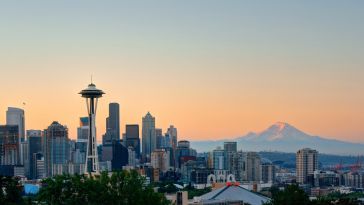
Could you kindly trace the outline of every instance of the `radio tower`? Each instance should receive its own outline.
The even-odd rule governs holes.
[[[99,173],[99,167],[97,150],[96,137],[96,132],[95,119],[98,100],[98,98],[102,97],[103,94],[106,94],[101,90],[96,88],[95,84],[93,84],[91,79],[91,84],[89,84],[87,88],[83,90],[79,93],[82,97],[86,98],[86,101],[89,118],[89,131],[86,156],[85,170],[85,174],[92,174]]]

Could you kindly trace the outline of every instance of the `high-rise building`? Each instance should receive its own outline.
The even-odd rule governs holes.
[[[25,141],[25,123],[24,110],[19,108],[9,107],[6,113],[6,124],[9,125],[17,125],[18,127],[19,136],[20,140],[19,143],[23,141]]]
[[[19,163],[21,167],[22,165],[24,172],[24,176],[26,175],[28,170],[26,168],[30,167],[29,166],[29,162],[28,147],[28,141],[26,140],[21,142],[20,143],[20,161]]]
[[[87,142],[89,133],[88,134],[89,130],[89,124],[88,117],[81,117],[80,120],[80,125],[77,129],[77,140],[79,141],[83,141]]]
[[[36,165],[35,161],[34,154],[43,152],[42,151],[42,141],[41,130],[27,130],[27,134],[28,150],[28,160],[29,158],[27,170],[27,175],[29,179],[36,179],[37,176],[36,171]]]
[[[169,156],[171,155],[165,150],[163,149],[155,149],[151,154],[151,164],[153,168],[158,169],[163,172],[169,171],[168,170],[170,166],[169,162],[170,162]]]
[[[162,145],[163,148],[171,148],[174,150],[176,150],[172,148],[172,144],[170,135],[167,133],[165,133],[164,139]]]
[[[122,145],[120,141],[113,141],[112,146],[112,161],[111,159],[112,169],[113,171],[117,170],[121,170],[123,166],[129,165],[128,164],[128,149]]]
[[[307,148],[303,148],[305,149],[298,150],[296,154],[296,177],[297,183],[303,184],[307,184],[309,182],[308,178],[314,174],[314,171],[318,170],[318,152],[315,150]]]
[[[99,97],[100,99],[105,93],[101,90],[96,88],[95,84],[91,83],[92,84],[89,84],[87,88],[83,90],[79,93],[84,98],[86,98],[87,107],[89,120],[89,135],[87,143],[88,143],[87,150],[85,167],[84,169],[85,173],[98,173],[99,171],[98,156],[97,146],[96,135],[96,125],[95,121],[96,117],[96,110]]]
[[[261,159],[258,153],[254,152],[247,152],[245,158],[245,170],[244,180],[250,182],[259,182],[261,177],[260,168],[261,163]]]
[[[142,123],[142,152],[144,161],[150,161],[151,152],[155,150],[156,148],[156,137],[155,122],[155,118],[148,112],[144,118],[143,116]]]
[[[234,175],[237,182],[243,182],[244,174],[245,153],[241,152],[243,151],[239,151],[234,153],[233,153],[231,158],[228,160],[230,160],[229,165],[230,173]]]
[[[111,142],[115,140],[120,140],[121,135],[120,134],[120,111],[119,104],[117,103],[110,103],[109,106],[109,115],[107,119],[107,126],[106,128],[109,133],[109,135],[110,139],[107,139]]]
[[[20,150],[20,145],[19,140],[20,142],[19,134],[18,125],[0,125],[0,151],[1,149],[0,156],[0,165],[18,165],[20,161],[20,153],[19,148]]]
[[[163,146],[164,142],[164,137],[162,131],[163,130],[158,128],[155,130],[156,134],[156,149],[160,149],[165,146]]]
[[[225,170],[225,152],[221,147],[217,147],[214,151],[213,149],[213,166],[215,170]]]
[[[237,142],[224,142],[224,150],[227,152],[237,152]]]
[[[178,168],[180,168],[182,163],[187,160],[196,159],[197,153],[195,149],[190,148],[190,142],[186,140],[182,140],[177,143],[177,149],[176,147],[174,158],[175,156],[175,166]]]
[[[45,162],[44,157],[42,153],[34,153],[32,157],[33,159],[34,165],[33,165],[35,168],[35,172],[33,173],[34,177],[34,179],[42,179],[46,177],[45,164]]]
[[[46,176],[53,176],[55,170],[59,170],[59,167],[61,167],[68,162],[70,157],[68,132],[68,128],[55,121],[44,131],[44,142],[43,149],[45,161],[45,168]]]
[[[276,172],[274,164],[266,162],[265,162],[261,164],[261,171],[260,169],[261,175],[261,182],[266,183],[274,183],[275,181],[275,174]]]
[[[16,125],[18,126],[19,136],[19,165],[23,165],[25,164],[25,160],[27,160],[23,158],[26,157],[26,143],[22,143],[25,142],[25,123],[24,110],[19,108],[9,107],[7,111],[6,112],[6,124],[9,125]]]
[[[232,164],[233,166],[234,157],[237,152],[237,142],[224,142],[224,146],[225,158],[224,160],[225,164],[225,169],[231,172],[231,174],[233,170]]]
[[[138,160],[140,157],[140,146],[139,129],[139,125],[135,124],[127,124],[126,126],[125,141],[125,145],[128,149],[130,146],[134,149],[136,157]]]
[[[172,125],[171,124],[167,131],[168,134],[170,138],[170,143],[174,151],[177,147],[177,142],[178,138],[177,133],[177,128],[176,128]]]

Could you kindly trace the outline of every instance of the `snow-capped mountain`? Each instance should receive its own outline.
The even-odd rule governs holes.
[[[191,146],[200,152],[211,151],[218,146],[222,147],[224,141],[238,141],[238,149],[249,151],[272,151],[293,152],[306,147],[315,149],[321,153],[347,155],[360,155],[364,154],[364,144],[347,142],[319,137],[309,135],[286,123],[281,122],[277,122],[264,131],[259,133],[249,133],[245,136],[234,139],[213,141],[192,141]]]

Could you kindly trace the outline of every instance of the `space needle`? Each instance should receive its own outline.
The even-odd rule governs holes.
[[[79,94],[84,98],[86,98],[87,109],[88,113],[89,121],[89,128],[88,139],[86,157],[85,169],[84,173],[87,174],[92,174],[99,173],[99,167],[97,150],[96,137],[96,128],[95,119],[98,100],[98,98],[101,98],[103,94],[106,94],[101,90],[96,88],[96,85],[91,82],[86,89],[82,90]]]

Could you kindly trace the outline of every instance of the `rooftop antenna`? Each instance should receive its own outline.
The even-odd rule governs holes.
[[[91,84],[93,84],[93,77],[91,73]]]

